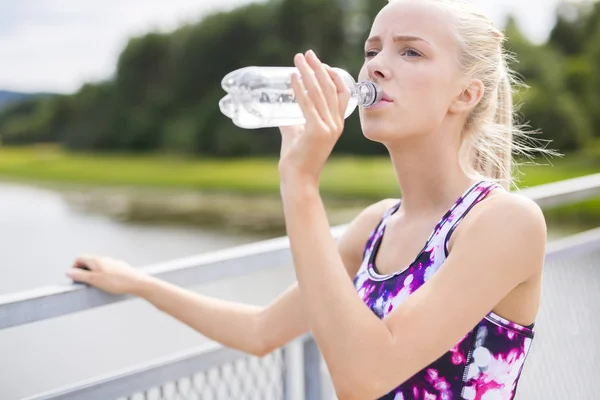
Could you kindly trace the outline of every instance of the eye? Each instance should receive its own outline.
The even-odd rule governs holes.
[[[411,48],[407,48],[403,50],[402,55],[405,55],[411,57],[420,57],[421,55],[420,53],[415,50]]]
[[[379,53],[375,50],[367,50],[366,52],[365,50],[364,57],[367,58],[372,58],[374,57]]]

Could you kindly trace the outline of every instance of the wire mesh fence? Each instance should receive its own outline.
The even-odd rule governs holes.
[[[597,400],[600,392],[600,381],[597,377],[597,373],[600,369],[600,264],[600,251],[583,256],[566,258],[549,262],[545,265],[543,295],[538,321],[536,323],[536,336],[524,368],[516,400],[561,400],[566,399]]]
[[[600,345],[598,341],[600,331],[600,251],[582,256],[550,261],[545,265],[543,299],[536,327],[536,336],[519,385],[517,400],[542,399],[555,400],[570,399],[587,400],[596,399],[600,389],[600,380],[594,378],[596,371],[600,370]],[[285,400],[285,366],[283,350],[279,350],[263,358],[246,357],[176,381],[127,397],[126,400],[266,400]]]
[[[334,400],[331,382],[325,373],[318,349],[313,340],[305,338],[297,343],[302,345],[301,358],[290,357],[289,348],[281,348],[262,358],[258,358],[222,348],[199,352],[193,351],[151,364],[145,364],[132,370],[122,371],[100,379],[77,383],[36,395],[29,399],[142,400],[294,400],[302,398],[308,400]],[[520,380],[516,400],[528,400],[597,399],[600,392],[600,381],[595,375],[600,369],[600,278],[600,238],[597,230],[591,235],[561,244],[555,249],[545,266],[542,303],[536,325],[536,336]]]
[[[285,392],[285,375],[286,371],[284,359],[284,349],[279,349],[262,358],[249,356],[241,358],[233,362],[219,365],[207,370],[131,395],[119,400],[239,400],[283,400]]]

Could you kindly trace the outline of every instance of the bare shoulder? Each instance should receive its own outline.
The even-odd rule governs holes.
[[[457,229],[452,246],[459,247],[484,248],[492,252],[491,256],[507,252],[513,260],[528,261],[530,262],[515,262],[514,265],[526,265],[528,269],[524,273],[531,274],[542,267],[547,237],[547,228],[544,215],[539,205],[526,196],[516,193],[499,190],[494,192],[472,209]]]
[[[350,274],[353,275],[357,272],[361,261],[364,248],[371,234],[383,217],[386,211],[399,202],[399,199],[395,199],[387,198],[374,203],[364,208],[351,222],[338,240],[338,249]]]
[[[529,198],[518,193],[503,191],[497,191],[480,203],[473,214],[472,224],[479,223],[483,228],[488,227],[507,231],[524,230],[537,236],[542,236],[544,240],[546,236],[546,224],[544,215],[539,205]]]

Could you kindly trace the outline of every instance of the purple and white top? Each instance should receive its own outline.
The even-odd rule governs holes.
[[[482,320],[445,354],[379,400],[510,400],[514,398],[518,381],[534,335],[533,325],[525,327],[509,321],[490,311]],[[442,266],[448,254],[448,242],[451,234],[470,209],[494,189],[502,187],[490,182],[482,181],[473,185],[459,198],[438,223],[422,249],[411,264],[391,275],[379,274],[374,262],[387,222],[392,214],[398,210],[400,203],[388,210],[367,241],[362,264],[353,281],[360,297],[379,318],[383,318],[428,280]]]

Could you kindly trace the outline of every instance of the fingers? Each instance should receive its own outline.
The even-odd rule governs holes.
[[[99,271],[101,268],[100,262],[98,258],[90,255],[82,255],[77,258],[74,263],[74,267],[79,268],[87,269],[91,271]]]
[[[326,69],[334,84],[336,89],[336,93],[338,116],[343,122],[351,95],[350,90],[339,74],[334,71],[331,67],[327,66],[326,65]]]
[[[94,280],[95,273],[100,272],[101,268],[100,262],[98,258],[90,255],[82,255],[77,258],[74,263],[71,269],[66,272],[66,275],[73,280],[79,282],[86,283],[90,283]]]
[[[297,101],[306,119],[307,126],[315,124],[320,125],[319,128],[323,129],[327,129],[327,126],[317,110],[313,101],[308,95],[303,83],[297,74],[293,74],[291,81],[292,86]],[[312,129],[308,129],[307,131],[312,131]]]
[[[336,85],[327,69],[326,65],[321,62],[313,51],[308,51],[306,59],[309,65],[315,73],[315,77],[323,97],[326,103],[328,115],[329,115],[337,122],[336,114],[338,109],[338,97]]]
[[[67,276],[74,281],[77,282],[89,284],[93,279],[93,272],[87,271],[82,269],[78,267],[74,267],[69,270],[66,273]]]
[[[294,62],[300,73],[302,78],[302,84],[307,93],[307,97],[311,100],[318,115],[328,126],[333,126],[333,117],[329,108],[329,106],[316,75],[317,72],[309,65],[305,56],[301,54],[297,54],[294,59]],[[313,64],[317,64],[316,56],[310,57]]]

